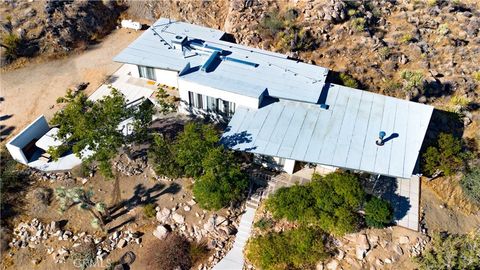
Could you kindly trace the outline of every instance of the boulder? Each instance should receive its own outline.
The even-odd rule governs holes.
[[[166,223],[171,214],[171,210],[167,208],[163,208],[162,210],[156,213],[156,218],[158,222],[162,223]]]
[[[336,270],[338,268],[338,264],[339,264],[337,260],[334,260],[330,261],[330,262],[326,264],[326,268],[329,270]]]
[[[163,225],[160,225],[154,230],[153,235],[159,239],[163,240],[168,234],[169,232],[167,228]]]
[[[398,242],[398,243],[403,245],[404,244],[409,244],[410,242],[410,240],[408,236],[400,236]]]
[[[362,260],[365,256],[367,252],[368,252],[370,248],[370,244],[368,243],[367,236],[364,234],[359,234],[356,240],[356,247],[355,251],[356,257],[357,259]]]
[[[175,213],[172,215],[172,219],[178,224],[184,224],[185,220],[185,217],[177,213]]]
[[[120,249],[126,246],[127,242],[125,239],[120,239],[117,244],[117,248],[121,248]]]

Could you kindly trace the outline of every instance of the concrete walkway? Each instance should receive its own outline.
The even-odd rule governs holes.
[[[235,241],[232,248],[220,262],[211,269],[215,270],[243,270],[244,261],[243,250],[250,235],[256,210],[260,201],[261,196],[256,194],[250,197],[246,204],[246,212],[242,215],[236,236]]]

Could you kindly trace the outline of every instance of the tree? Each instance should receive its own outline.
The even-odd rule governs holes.
[[[248,187],[248,180],[244,173],[242,172],[240,167],[236,162],[231,152],[226,150],[220,146],[209,150],[206,156],[202,161],[202,166],[204,169],[205,173],[197,179],[193,188],[193,192],[197,201],[202,208],[211,210],[212,209],[217,210],[240,198]]]
[[[279,233],[273,232],[266,235],[257,237],[250,240],[248,245],[246,254],[248,259],[258,268],[265,270],[296,269],[311,269],[319,260],[323,260],[329,257],[328,251],[324,244],[325,235],[321,231],[311,228],[301,227],[296,229],[286,231]]]
[[[88,99],[86,95],[82,93],[75,94],[69,89],[66,96],[58,99],[57,102],[66,104],[62,110],[56,112],[50,123],[59,127],[57,138],[72,148],[73,152],[78,156],[86,161],[97,161],[100,172],[105,176],[113,177],[110,161],[117,153],[119,148],[125,144],[128,140],[119,128],[119,124],[124,120],[134,116],[134,128],[137,133],[144,135],[151,120],[153,111],[150,105],[144,103],[137,108],[133,107],[127,108],[124,96],[116,88],[111,88],[111,94],[98,101],[94,102]],[[92,152],[91,156],[86,155],[86,149]],[[57,151],[60,146],[56,149],[51,152]]]
[[[174,98],[167,93],[164,88],[164,86],[158,86],[156,96],[158,107],[159,112],[163,114],[167,114],[171,112],[176,110],[177,106],[176,106]]]
[[[364,209],[365,211],[365,221],[368,226],[378,228],[382,228],[391,223],[393,216],[393,212],[391,206],[389,202],[380,198],[373,196],[365,205]]]
[[[192,122],[185,125],[184,130],[177,138],[175,145],[176,161],[183,168],[184,172],[187,177],[194,177],[196,178],[201,176],[203,172],[202,162],[209,150],[215,147],[219,140],[218,132],[210,125],[206,125]]]
[[[472,170],[472,171],[467,173],[462,179],[460,183],[464,191],[468,197],[469,197],[474,201],[480,204],[480,168],[478,167]]]
[[[107,209],[105,203],[101,202],[96,203],[92,201],[93,194],[92,190],[87,191],[79,187],[70,188],[60,187],[55,189],[55,195],[59,203],[59,211],[63,213],[68,210],[73,206],[77,205],[79,209],[86,210],[91,214],[93,218],[91,222],[92,227],[96,228],[100,228],[105,231],[105,224],[107,217]]]
[[[468,235],[452,235],[444,236],[446,235],[435,234],[433,238],[432,246],[424,252],[421,256],[417,258],[417,262],[419,263],[420,269],[431,270],[467,269],[480,269],[480,258],[479,254],[480,246],[480,230]]]
[[[177,178],[183,176],[183,171],[181,166],[176,162],[176,158],[175,147],[173,147],[173,142],[166,139],[163,135],[159,134],[154,134],[152,143],[149,149],[148,154],[149,160],[151,161],[154,170],[157,175],[165,176],[171,178]]]
[[[441,133],[438,138],[437,145],[428,147],[426,152],[423,155],[424,162],[423,166],[423,170],[429,175],[435,175],[433,174],[443,173],[448,176],[451,175],[463,167],[462,152],[462,147],[460,139],[455,138],[452,134]]]
[[[281,188],[272,196],[267,201],[267,207],[272,213],[275,218],[286,218],[291,221],[298,221],[303,224],[314,224],[319,227],[328,232],[340,235],[355,231],[359,226],[359,217],[357,213],[364,200],[365,194],[356,176],[352,174],[340,172],[334,172],[323,177],[317,174],[313,175],[311,182],[303,186],[298,185],[286,188]]]

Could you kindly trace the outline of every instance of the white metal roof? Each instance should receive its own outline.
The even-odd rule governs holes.
[[[433,111],[434,107],[337,85],[326,85],[326,103],[329,109],[321,109],[320,105],[280,100],[256,110],[242,107],[237,109],[222,137],[222,142],[228,147],[232,149],[314,163],[364,171],[393,177],[410,178],[414,169],[421,146]],[[385,131],[388,137],[384,146],[377,146],[375,142],[380,131]]]
[[[242,95],[260,97],[266,90],[269,96],[312,103],[317,103],[329,69],[289,59],[285,55],[244,46],[220,40],[223,35],[221,31],[181,22],[177,22],[162,18],[118,55],[114,59],[114,61],[158,68],[179,71],[179,78]],[[176,39],[182,39],[187,38],[186,45],[183,50],[174,49],[174,43]],[[202,70],[202,66],[209,63],[211,70]],[[214,52],[220,52],[216,59],[210,58]]]

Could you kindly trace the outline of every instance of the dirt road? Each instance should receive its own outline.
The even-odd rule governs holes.
[[[141,31],[137,32],[123,29],[118,29],[113,32],[102,41],[83,52],[76,55],[72,55],[62,59],[50,61],[38,64],[30,64],[20,69],[2,72],[0,76],[0,127],[2,139],[12,137],[42,113],[49,118],[56,111],[56,107],[50,108],[55,102],[57,98],[64,95],[67,88],[72,87],[81,82],[91,83],[85,91],[89,94],[95,90],[105,79],[109,75],[119,68],[121,64],[113,62],[112,58],[140,35]]]

